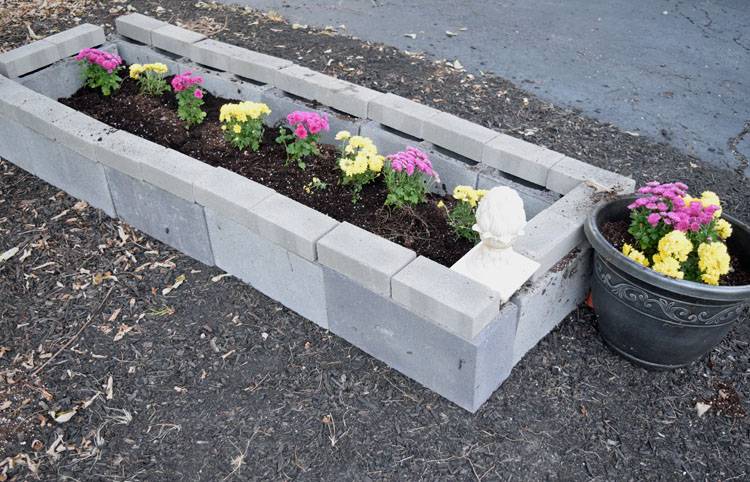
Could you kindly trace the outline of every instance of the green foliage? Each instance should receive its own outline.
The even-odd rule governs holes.
[[[108,96],[114,91],[119,89],[123,79],[116,73],[120,70],[120,66],[111,72],[111,73],[99,65],[91,63],[87,61],[81,61],[83,68],[82,73],[86,86],[93,89],[100,89],[104,96]]]
[[[289,165],[293,160],[300,169],[304,170],[306,167],[305,159],[311,156],[319,156],[320,152],[318,146],[319,135],[308,134],[305,139],[301,139],[292,132],[282,127],[276,141],[279,144],[285,145],[287,157],[284,166]]]
[[[650,213],[648,210],[642,208],[631,211],[631,223],[628,231],[634,238],[638,245],[638,249],[645,253],[654,254],[658,249],[658,242],[663,236],[672,230],[672,227],[662,223],[653,226],[648,222],[647,218]]]
[[[385,203],[386,206],[391,205],[401,208],[408,205],[416,205],[425,201],[427,190],[427,186],[425,179],[421,173],[415,172],[410,176],[404,171],[398,172],[388,167],[385,170],[385,180],[388,191],[388,194]]]
[[[261,119],[249,119],[243,122],[239,121],[229,121],[224,124],[224,133],[226,140],[239,150],[246,150],[249,146],[254,153],[259,150],[264,131],[264,126]]]
[[[170,90],[170,89],[167,83],[164,79],[162,75],[155,72],[146,72],[138,78],[139,90],[141,93],[152,96],[159,96],[163,93]]]
[[[464,238],[475,243],[480,241],[479,233],[472,229],[476,221],[476,208],[471,206],[468,202],[460,201],[448,212],[448,223],[451,227],[457,236]]]
[[[178,104],[178,116],[186,125],[188,129],[203,122],[204,118],[206,117],[206,113],[202,111],[201,106],[205,105],[202,99],[195,96],[195,92],[198,88],[192,87],[176,93]]]

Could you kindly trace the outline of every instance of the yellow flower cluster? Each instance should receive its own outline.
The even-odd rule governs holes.
[[[653,257],[653,264],[652,269],[666,276],[678,279],[684,279],[684,273],[681,269],[681,265],[678,260],[670,256],[664,255],[661,253],[656,253]]]
[[[165,64],[161,63],[152,63],[148,64],[134,64],[130,66],[129,72],[130,78],[138,80],[142,74],[146,73],[151,72],[162,75],[168,73],[168,68]]]
[[[271,112],[270,108],[264,103],[257,103],[255,102],[246,101],[238,103],[230,103],[222,105],[220,109],[220,122],[245,122],[249,120],[256,120],[262,117],[261,116],[270,114]]]
[[[686,261],[688,257],[693,250],[693,245],[684,232],[678,231],[675,230],[667,234],[660,239],[658,245],[659,252],[662,256],[666,256],[674,258],[680,262]]]
[[[722,215],[721,202],[719,196],[715,193],[711,191],[704,191],[700,198],[696,198],[689,195],[686,195],[683,199],[688,206],[695,201],[700,201],[705,208],[710,205],[714,205],[720,208],[714,212],[714,218],[718,218]]]
[[[478,203],[486,194],[488,190],[484,190],[478,189],[476,190],[469,186],[459,185],[454,188],[453,195],[454,199],[468,203],[472,207],[476,207]]]
[[[733,229],[730,223],[723,219],[718,219],[715,223],[715,227],[716,231],[720,238],[726,240],[732,235]]]
[[[709,243],[702,243],[698,248],[698,252],[699,260],[698,264],[702,274],[701,278],[705,283],[713,285],[718,285],[720,276],[728,273],[730,269],[730,257],[727,251],[726,245],[720,242],[713,242]]]
[[[642,252],[635,249],[629,244],[623,244],[622,250],[623,254],[639,264],[645,267],[649,267],[650,263],[648,259]]]
[[[368,170],[376,174],[381,172],[385,161],[385,157],[379,154],[375,145],[371,139],[363,136],[352,136],[348,131],[342,131],[336,134],[336,140],[349,140],[344,148],[344,156],[339,161],[339,166],[345,176],[350,177],[366,173]]]

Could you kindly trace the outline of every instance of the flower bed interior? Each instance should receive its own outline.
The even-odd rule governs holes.
[[[446,266],[451,266],[473,247],[473,243],[454,234],[447,221],[445,208],[438,207],[437,203],[442,200],[450,207],[455,200],[432,193],[426,203],[403,209],[395,209],[384,206],[387,191],[381,176],[376,181],[365,186],[359,203],[352,203],[351,189],[340,184],[340,172],[336,166],[339,155],[334,146],[324,145],[321,149],[321,156],[308,158],[306,169],[302,170],[293,163],[285,166],[286,156],[283,145],[275,143],[278,128],[267,128],[259,152],[249,150],[239,151],[225,140],[218,117],[220,106],[234,101],[220,98],[208,92],[204,95],[206,118],[202,123],[187,130],[177,115],[177,105],[173,94],[168,92],[157,98],[139,93],[136,82],[129,78],[124,81],[120,90],[109,96],[104,96],[98,91],[83,87],[71,97],[59,101],[103,122],[183,153],[201,161],[233,171],[332,217],[341,222],[346,221],[399,244]],[[328,185],[324,190],[306,190],[314,176]]]

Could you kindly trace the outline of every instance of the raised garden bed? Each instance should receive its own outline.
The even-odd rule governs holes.
[[[34,46],[0,56],[0,71],[15,79],[0,78],[0,155],[26,170],[205,263],[214,264],[463,407],[474,412],[506,378],[512,366],[586,296],[590,271],[590,248],[584,241],[582,227],[586,214],[605,193],[632,191],[633,181],[390,94],[382,94],[304,69],[289,62],[234,47],[135,13],[118,19],[118,36],[103,48],[117,50],[127,63],[165,62],[174,74],[187,69],[198,70],[206,79],[205,88],[217,98],[265,101],[275,113],[269,123],[294,110],[314,109],[330,113],[333,134],[340,128],[372,137],[382,152],[391,153],[416,144],[429,152],[448,192],[458,183],[484,188],[503,184],[516,188],[524,200],[530,222],[515,249],[541,265],[534,277],[505,304],[492,291],[446,267],[467,247],[435,256],[432,244],[422,246],[404,235],[408,230],[393,234],[381,230],[383,223],[366,224],[351,211],[350,198],[317,204],[300,193],[297,180],[273,161],[273,145],[255,164],[269,163],[269,172],[247,170],[241,161],[214,167],[195,158],[219,165],[221,145],[164,138],[152,127],[120,124],[126,117],[95,112],[111,126],[56,101],[74,94],[82,87],[77,64],[67,57],[72,46],[37,60]],[[80,48],[101,44],[103,37],[88,25],[65,33]],[[433,233],[431,228],[428,242],[446,246],[447,241]],[[84,95],[67,102],[79,107]]]

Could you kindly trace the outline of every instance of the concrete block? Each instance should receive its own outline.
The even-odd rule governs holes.
[[[252,208],[266,198],[275,194],[273,190],[235,173],[222,168],[214,168],[210,174],[198,180],[194,185],[195,201],[199,204],[211,209],[221,217],[232,220],[252,230],[257,230],[257,218],[252,212]]]
[[[17,80],[12,80],[0,75],[0,118],[18,120],[17,115],[18,106],[31,99],[40,97],[41,95],[19,83]]]
[[[592,249],[588,246],[584,245],[569,258],[560,262],[539,279],[525,286],[510,300],[519,307],[519,319],[514,344],[513,365],[517,364],[523,356],[551,331],[585,299],[589,290],[592,265]]]
[[[229,70],[233,73],[242,77],[264,84],[272,84],[276,71],[283,68],[293,65],[291,61],[245,49],[234,54]]]
[[[30,141],[31,130],[19,124],[15,121],[9,118],[0,117],[0,158],[3,158],[29,173],[34,174],[34,158],[30,153],[27,147]]]
[[[581,183],[559,199],[552,208],[557,213],[580,224],[584,223],[589,213],[601,202],[610,199],[612,196],[605,193],[597,193],[595,188],[585,183]]]
[[[324,265],[352,279],[372,291],[386,297],[391,297],[391,278],[417,256],[413,251],[403,247],[351,224],[344,222],[320,239],[317,245],[319,262]]]
[[[215,96],[238,101],[247,101],[260,102],[262,93],[269,87],[256,85],[250,82],[246,82],[242,81],[232,74],[225,72],[212,72],[194,63],[180,63],[178,67],[180,74],[189,71],[204,78],[203,88]]]
[[[202,40],[207,39],[205,35],[169,24],[166,24],[151,31],[151,42],[153,46],[166,51],[180,56],[189,58],[192,54],[192,48],[193,44]]]
[[[550,168],[561,160],[565,156],[556,152],[504,134],[500,134],[485,145],[481,159],[482,163],[512,175],[541,186],[546,186],[547,178]]]
[[[157,157],[143,158],[141,165],[142,179],[150,184],[188,201],[195,202],[194,185],[202,179],[209,177],[215,168],[205,163],[168,148]]]
[[[71,114],[51,122],[51,128],[54,128],[54,135],[58,143],[77,152],[87,158],[98,162],[107,155],[104,151],[103,140],[110,135],[118,131],[117,129],[77,111],[73,111]]]
[[[137,13],[120,16],[115,18],[116,29],[118,34],[137,41],[147,45],[152,45],[152,32],[157,29],[169,24],[160,20]]]
[[[439,182],[433,184],[432,191],[441,195],[452,195],[454,188],[460,185],[465,185],[473,187],[477,187],[478,173],[477,165],[468,159],[449,155],[443,151],[438,150],[434,144],[423,142],[417,146],[427,154],[433,166],[433,168],[439,175]]]
[[[81,74],[81,66],[75,59],[69,58],[58,62],[44,69],[27,75],[19,79],[20,83],[38,93],[55,100],[57,99],[70,97],[84,85],[84,80]],[[117,54],[117,47],[113,44],[108,44],[101,47],[102,50]]]
[[[156,63],[162,63],[168,67],[169,71],[168,75],[173,75],[180,72],[178,61],[180,57],[176,55],[170,56],[164,53],[155,50],[148,46],[136,44],[119,38],[116,42],[119,54],[127,65],[135,64]]]
[[[395,132],[385,128],[380,123],[373,121],[363,123],[360,129],[360,135],[371,138],[377,147],[379,152],[384,155],[388,155],[405,150],[408,146],[417,147],[421,144],[421,140],[403,133]]]
[[[322,104],[337,110],[362,119],[366,119],[368,114],[368,107],[370,102],[384,95],[383,93],[348,82],[341,80],[337,81],[344,84],[344,88],[337,90],[326,90],[319,92],[317,100]]]
[[[414,314],[438,324],[448,331],[468,340],[472,339],[497,316],[500,307],[499,296],[489,288],[421,255],[394,275],[391,282],[393,300],[405,307]]]
[[[416,315],[387,297],[371,291],[338,272],[326,269],[325,274],[329,329],[369,354],[465,409],[474,413],[510,373],[513,340],[517,321],[517,308],[511,303],[506,304],[496,318],[474,339],[469,341],[446,330],[439,325]]]
[[[336,146],[340,146],[341,142],[335,139],[335,135],[340,131],[345,130],[349,131],[353,135],[358,135],[364,122],[360,119],[337,113],[327,109],[317,109],[318,111],[327,115],[329,123],[329,130],[320,133],[320,140],[322,143]]]
[[[107,167],[105,170],[118,217],[140,230],[209,266],[213,265],[213,257],[203,207],[192,202],[185,200],[147,183],[134,178],[118,170]]]
[[[74,114],[75,110],[57,102],[43,95],[36,95],[28,98],[17,106],[15,114],[15,118],[19,123],[48,137],[54,137],[57,131],[54,125],[54,122]]]
[[[560,195],[545,188],[522,182],[519,178],[514,179],[509,177],[496,169],[488,166],[483,166],[479,169],[477,187],[479,189],[490,189],[496,186],[507,186],[512,188],[517,191],[523,201],[527,219],[530,219],[549,207],[559,199]]]
[[[405,98],[389,93],[378,97],[369,102],[368,109],[368,118],[392,128],[423,140],[423,126],[426,121],[442,112]]]
[[[62,145],[54,140],[30,130],[23,138],[28,154],[33,160],[34,174],[38,177],[64,191],[74,197],[85,201],[93,207],[101,209],[111,217],[115,217],[116,211],[108,186],[107,180],[103,167],[99,164]]]
[[[635,188],[635,180],[600,168],[569,157],[564,157],[550,169],[546,184],[547,188],[554,191],[562,194],[566,194],[577,186],[582,182],[590,181],[604,188],[609,189],[616,193],[621,194],[632,193]]]
[[[442,112],[424,121],[422,137],[427,141],[476,161],[481,161],[485,145],[500,134],[496,131],[447,113]]]
[[[34,71],[52,64],[60,59],[57,45],[51,42],[44,40],[39,40],[0,54],[0,74],[10,78],[15,78]]]
[[[206,216],[215,262],[218,267],[252,285],[254,288],[322,327],[328,329],[328,323],[323,268],[319,265],[303,258],[268,240],[247,228],[207,208]]]
[[[298,65],[292,65],[276,71],[273,78],[273,85],[277,88],[283,91],[306,99],[318,101],[324,97],[332,97],[335,93],[348,87],[346,83],[337,79]]]
[[[528,222],[524,229],[524,234],[514,242],[513,248],[518,252],[541,264],[540,267],[531,280],[537,280],[542,276],[553,266],[584,241],[583,224],[574,220],[565,217],[555,211],[554,206],[543,211]]]
[[[256,231],[263,237],[306,259],[313,261],[317,259],[316,242],[337,226],[339,222],[309,207],[280,194],[273,194],[254,206],[251,210],[256,219]]]
[[[191,45],[187,56],[194,62],[208,67],[226,72],[231,72],[230,66],[234,56],[241,54],[244,49],[233,45],[211,39],[206,38],[196,42]]]
[[[158,159],[166,154],[167,148],[122,130],[118,130],[104,136],[100,144],[102,148],[98,152],[98,161],[107,166],[139,180],[143,178],[142,169],[142,164],[149,162],[153,159]]]
[[[102,27],[93,25],[88,23],[84,23],[72,28],[47,37],[45,40],[54,44],[57,46],[59,58],[63,58],[75,55],[83,49],[95,47],[105,43],[105,34]]]

